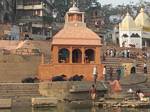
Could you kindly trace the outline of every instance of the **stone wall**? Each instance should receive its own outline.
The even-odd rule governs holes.
[[[68,76],[66,77],[70,77],[76,74],[81,75],[83,75],[85,80],[92,80],[93,78],[92,74],[93,72],[93,67],[96,65],[97,67],[98,76],[98,80],[100,80],[104,78],[102,74],[103,66],[102,64],[66,64],[67,63],[63,64],[44,64],[39,66],[38,73],[39,77],[41,80],[45,80],[49,79],[53,76],[57,75],[61,75],[63,74]]]
[[[14,106],[31,106],[31,103],[35,104],[35,105],[39,103],[39,102],[44,104],[45,103],[56,104],[60,99],[60,101],[65,100],[86,100],[90,99],[89,90],[89,89],[93,83],[93,82],[76,81],[72,82],[66,82],[68,81],[62,82],[44,82],[37,84],[11,83],[0,83],[0,99],[11,99],[11,105]],[[104,83],[100,82],[97,82],[96,86],[97,90],[97,99],[98,99],[103,96],[107,91],[107,87],[105,87]],[[48,99],[51,99],[51,101],[48,101]],[[3,105],[3,103],[0,104]],[[36,98],[36,102],[35,100]],[[8,104],[10,104],[9,102]],[[32,99],[34,100],[31,100]]]
[[[4,109],[11,108],[12,104],[12,100],[10,98],[8,99],[0,99],[0,109]]]
[[[13,55],[7,56],[8,55],[4,56],[2,56],[4,55],[0,56],[0,82],[21,82],[22,79],[29,77],[33,77],[37,76],[38,66],[40,62],[40,57],[36,56],[28,57],[17,56]]]
[[[41,96],[39,93],[39,84],[32,84],[16,83],[0,83],[0,99],[11,99],[11,106],[31,106],[31,98],[33,97],[35,98]],[[5,104],[9,103],[7,104],[10,105],[9,100],[5,100],[8,101]],[[0,108],[2,104],[3,104],[5,103],[0,103]]]
[[[0,82],[21,82],[22,79],[29,77],[33,77],[37,76],[38,72],[38,66],[41,61],[41,57],[39,56],[25,56],[10,54],[6,54],[8,55],[3,54],[1,49],[5,49],[14,50],[21,41],[13,40],[12,41],[8,40],[0,40],[0,78]],[[46,58],[50,58],[50,42],[48,41],[29,41],[29,43],[34,45],[35,48],[39,48],[41,52],[45,54],[46,56]]]
[[[75,82],[77,81],[71,82],[72,81],[68,82],[69,81],[62,82],[62,81],[60,82],[44,82],[39,85],[39,91],[41,95],[51,97],[57,98],[59,100],[83,100],[83,99],[85,100],[90,99],[89,92],[89,90],[91,86],[94,83],[92,82],[79,81]],[[98,98],[103,96],[105,92],[106,93],[107,92],[107,88],[104,83],[100,82],[97,82],[96,86],[97,90],[97,96]]]

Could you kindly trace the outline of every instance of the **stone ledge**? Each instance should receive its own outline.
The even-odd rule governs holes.
[[[13,107],[12,106],[12,99],[0,99],[0,109],[9,108]]]
[[[52,97],[38,97],[36,98],[32,98],[32,107],[38,108],[41,107],[53,107],[57,106],[58,101],[57,100],[56,98]]]

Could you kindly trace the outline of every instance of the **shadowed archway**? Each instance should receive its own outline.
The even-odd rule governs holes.
[[[72,62],[75,63],[81,63],[82,61],[82,53],[80,49],[74,49],[72,53]]]
[[[70,54],[68,49],[64,48],[63,48],[59,50],[58,55],[58,59],[59,63],[69,63],[69,54]]]

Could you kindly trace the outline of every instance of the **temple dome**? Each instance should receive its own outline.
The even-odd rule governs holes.
[[[135,20],[135,24],[139,27],[145,28],[143,27],[150,28],[150,17],[145,13],[143,8],[141,8],[140,12],[136,18]]]
[[[74,12],[72,13],[79,12],[80,12],[79,8],[75,6],[77,5],[74,4],[73,5],[69,10],[69,12]]]
[[[131,29],[135,29],[136,27],[136,25],[133,19],[127,11],[127,13],[125,17],[120,24],[120,29],[128,30]]]
[[[68,26],[66,27],[65,27],[54,36],[53,39],[52,44],[55,45],[95,45],[100,46],[101,44],[101,40],[99,36],[94,32],[88,28],[86,27],[76,26],[72,27],[74,26]]]

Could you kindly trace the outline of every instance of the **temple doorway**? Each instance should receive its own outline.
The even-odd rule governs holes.
[[[58,59],[59,63],[69,63],[69,50],[65,48],[61,48],[63,49],[60,49],[58,55],[59,53]]]
[[[95,58],[95,54],[93,49],[87,49],[85,52],[85,63],[94,63]]]
[[[74,49],[72,53],[72,62],[75,63],[81,63],[82,61],[82,57],[81,59],[82,55],[82,51],[81,53],[80,49]]]

